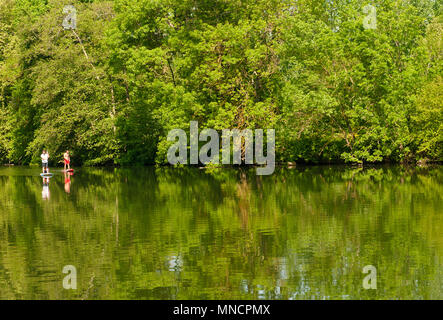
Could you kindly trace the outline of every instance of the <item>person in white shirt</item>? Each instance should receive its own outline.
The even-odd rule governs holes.
[[[50,158],[49,153],[47,153],[44,149],[43,152],[41,155],[42,165],[43,173],[49,173],[48,162],[49,156]]]

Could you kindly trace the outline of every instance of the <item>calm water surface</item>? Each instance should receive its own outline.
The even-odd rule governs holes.
[[[333,166],[278,169],[272,176],[258,177],[253,170],[226,169],[207,171],[193,168],[79,169],[71,178],[58,170],[48,184],[39,175],[39,168],[0,168],[0,299],[310,299],[443,299],[443,167],[411,168],[400,167],[350,168]],[[78,274],[78,290],[64,290],[62,268],[67,265],[76,266]],[[377,267],[377,290],[365,290],[362,285],[365,275],[361,271],[366,264]]]

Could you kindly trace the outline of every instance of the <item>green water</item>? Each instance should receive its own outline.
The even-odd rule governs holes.
[[[279,168],[272,176],[256,176],[255,170],[222,169],[209,172],[197,168],[79,169],[70,179],[58,170],[46,188],[37,168],[0,168],[0,298],[5,299],[425,299],[443,299],[443,167],[417,168],[394,167],[356,168],[332,167]],[[77,268],[77,290],[63,289],[63,268],[68,264]],[[377,268],[377,289],[364,289],[362,268],[371,264]]]

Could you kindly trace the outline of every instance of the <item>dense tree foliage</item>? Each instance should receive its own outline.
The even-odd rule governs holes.
[[[49,149],[56,163],[66,148],[72,149],[76,164],[135,164],[164,163],[169,143],[166,139],[169,130],[175,128],[189,129],[189,121],[198,120],[201,128],[276,128],[277,161],[327,162],[332,161],[360,162],[443,160],[443,7],[440,0],[380,0],[364,2],[357,0],[152,0],[129,1],[0,0],[0,161],[21,164],[36,162],[43,147]],[[65,30],[62,26],[64,6],[73,3],[77,11],[77,29]],[[376,9],[376,29],[363,28],[367,15],[362,8],[371,3]]]

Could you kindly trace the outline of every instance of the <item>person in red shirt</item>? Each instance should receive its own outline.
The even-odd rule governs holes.
[[[69,171],[70,167],[70,159],[69,150],[66,150],[65,154],[64,152],[64,170],[66,171],[67,166]]]

